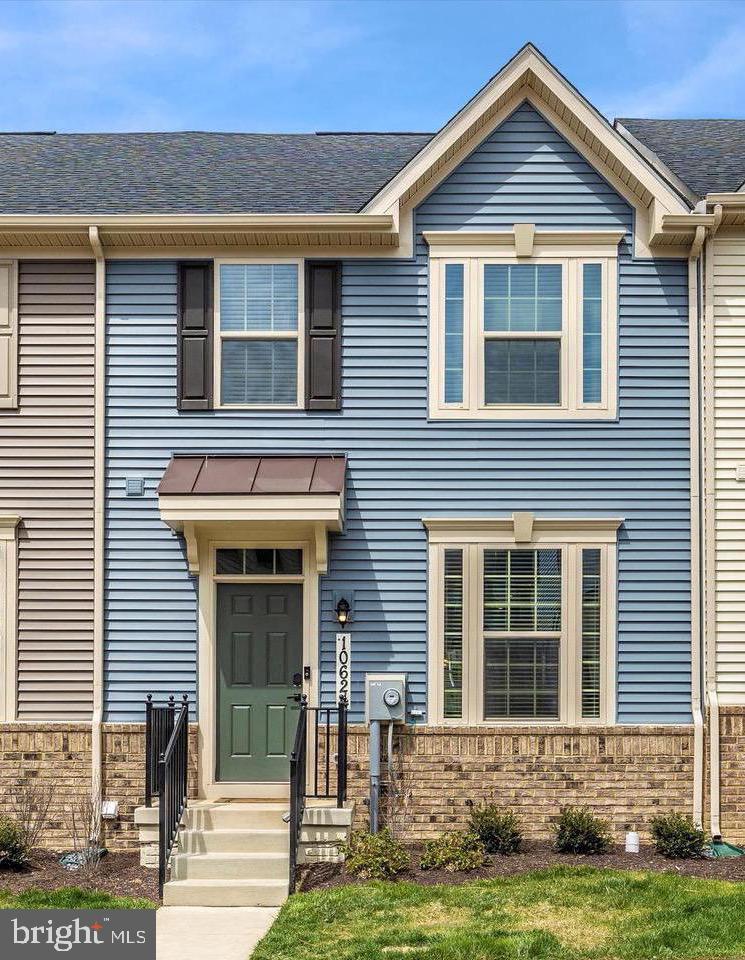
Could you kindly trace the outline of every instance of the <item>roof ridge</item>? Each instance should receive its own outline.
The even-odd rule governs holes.
[[[235,137],[298,137],[361,136],[406,137],[411,136],[432,137],[434,133],[423,131],[321,131],[287,132],[237,131],[211,130],[141,131],[11,131],[0,130],[0,136],[114,137],[146,136],[151,137],[174,137],[191,135]]]
[[[719,122],[745,123],[745,118],[711,117],[670,118],[634,117],[618,117],[614,119],[618,122],[631,121],[672,123],[698,123]]]

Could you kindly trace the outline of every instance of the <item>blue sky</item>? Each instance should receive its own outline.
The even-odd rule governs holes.
[[[342,130],[436,130],[525,42],[531,39],[600,110],[612,116],[745,117],[745,3],[708,0],[558,0],[502,0],[258,0],[252,3],[229,0],[0,0],[0,130],[218,130],[285,131]]]

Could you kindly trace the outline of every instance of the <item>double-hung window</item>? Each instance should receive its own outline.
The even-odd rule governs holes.
[[[438,246],[435,233],[426,235],[430,243],[430,413],[433,418],[534,419],[608,419],[616,416],[617,265],[613,244],[600,245],[596,256],[592,246],[571,249],[571,255],[564,255],[559,245],[543,246],[532,257],[517,257],[508,249],[464,248],[461,255],[453,244]]]
[[[553,533],[539,531],[536,544],[515,543],[505,521],[500,531],[500,521],[454,530],[453,521],[428,521],[430,540],[430,721],[437,723],[609,723],[613,709],[613,644],[615,593],[615,542],[617,521],[587,524],[587,529],[556,529],[557,521],[548,521]]]
[[[301,334],[303,309],[301,261],[271,261],[218,262],[218,313],[215,381],[219,386],[219,407],[296,408],[302,404],[303,338]]]

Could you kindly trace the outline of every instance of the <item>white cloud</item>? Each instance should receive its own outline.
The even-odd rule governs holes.
[[[211,85],[252,90],[252,79],[295,82],[320,61],[360,39],[362,31],[332,3],[321,0],[148,0],[27,0],[21,4],[0,0],[4,14],[0,28],[0,79],[6,93],[0,102],[0,129],[58,127],[62,122],[77,129],[172,129],[188,125],[192,105],[176,97],[163,98],[160,79],[166,77],[171,92],[179,77],[203,77]]]
[[[355,26],[341,22],[334,14],[333,5],[320,2],[271,2],[240,4],[234,28],[228,36],[223,52],[228,62],[238,67],[261,66],[282,70],[286,69],[299,70],[307,68],[321,54],[330,53],[360,39],[361,31]]]
[[[624,81],[609,96],[597,98],[607,116],[652,117],[711,116],[712,93],[716,91],[718,102],[726,104],[737,113],[742,114],[743,93],[745,89],[745,18],[742,7],[709,3],[632,2],[625,5],[628,44],[632,55],[641,61],[652,56],[669,78],[635,88]],[[711,31],[717,38],[707,44],[705,37],[709,31],[700,29],[702,22],[711,28],[716,23],[717,29]],[[692,30],[691,23],[697,20],[700,28]],[[633,77],[633,65],[628,73]]]

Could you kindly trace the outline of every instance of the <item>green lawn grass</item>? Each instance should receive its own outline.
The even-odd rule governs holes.
[[[53,891],[30,889],[19,894],[13,894],[7,891],[0,890],[0,909],[45,909],[49,908],[68,909],[98,909],[102,908],[121,909],[156,909],[157,905],[148,899],[141,898],[119,897],[102,892],[85,890],[75,887],[64,887]]]
[[[621,872],[583,868],[560,867],[525,875],[453,886],[421,886],[409,883],[373,883],[294,895],[288,900],[271,930],[259,945],[251,960],[498,960],[645,960],[691,958],[698,960],[745,956],[745,884],[658,873]]]

